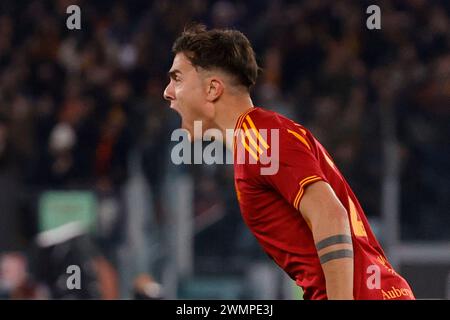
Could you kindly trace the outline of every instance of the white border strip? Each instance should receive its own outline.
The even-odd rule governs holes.
[[[86,228],[79,222],[71,222],[50,230],[42,232],[37,235],[37,241],[38,245],[42,247],[46,247],[62,243],[77,236],[81,235],[87,232]]]

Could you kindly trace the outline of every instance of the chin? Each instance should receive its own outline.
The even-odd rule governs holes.
[[[194,127],[193,123],[189,122],[189,124],[184,123],[182,120],[181,129],[186,131],[190,134],[188,135],[190,143],[191,142],[193,142],[196,140],[203,140],[204,130],[201,131],[203,132],[196,132],[196,135],[194,135]]]

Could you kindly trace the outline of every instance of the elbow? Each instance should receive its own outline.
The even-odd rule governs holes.
[[[334,220],[338,223],[344,223],[344,224],[349,222],[349,218],[347,212],[347,211],[343,206],[339,204],[329,212],[330,218],[330,219]]]
[[[336,227],[336,231],[339,231],[345,234],[351,235],[350,229],[350,226],[349,217],[346,210],[343,206],[340,206],[335,209],[336,210],[330,211],[329,218],[335,226]]]
[[[351,236],[351,231],[349,218],[346,209],[342,206],[338,205],[336,206],[330,207],[323,211],[318,214],[315,218],[308,222],[309,223],[315,239],[320,240],[327,237],[335,235],[347,235]]]

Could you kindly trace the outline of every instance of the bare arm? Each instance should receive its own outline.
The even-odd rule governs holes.
[[[351,240],[351,234],[348,216],[346,210],[341,203],[328,183],[320,181],[314,183],[307,188],[300,204],[300,212],[310,227],[312,232],[325,277],[326,283],[326,287],[328,299],[353,299],[353,279],[354,275],[353,254],[353,246]]]

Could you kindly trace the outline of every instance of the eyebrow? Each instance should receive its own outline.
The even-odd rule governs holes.
[[[181,74],[181,71],[177,69],[173,69],[175,70],[172,70],[168,72],[168,76],[173,79],[174,79],[177,74]]]

